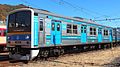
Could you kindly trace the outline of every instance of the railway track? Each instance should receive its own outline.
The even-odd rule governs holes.
[[[13,66],[20,66],[21,62],[10,63],[9,60],[10,62],[9,56],[7,55],[9,55],[8,51],[4,51],[0,52],[0,67],[4,67]]]
[[[120,47],[113,47],[115,48],[108,49],[104,49],[98,50],[88,51],[79,53],[65,54],[59,57],[51,57],[47,59],[38,60],[30,63],[28,66],[32,64],[34,64],[38,65],[42,64],[44,66],[40,66],[43,67],[49,65],[51,66],[49,67],[55,67],[53,66],[59,67],[61,67],[57,65],[64,65],[63,67],[69,66],[68,67],[72,66],[76,66],[77,65],[79,67],[85,67],[83,66],[88,67],[92,67],[90,66],[95,67],[118,67],[120,66],[120,62],[119,61],[115,62],[113,62],[111,61],[116,59],[115,58],[120,56],[119,49],[120,51]],[[43,64],[45,63],[49,63],[47,65]],[[85,58],[85,57],[90,57],[86,59]],[[98,55],[98,56],[95,55],[99,54]],[[80,62],[79,59],[81,60]],[[80,59],[85,59],[83,60]],[[69,61],[66,61],[67,60]],[[109,62],[110,61],[112,62]]]

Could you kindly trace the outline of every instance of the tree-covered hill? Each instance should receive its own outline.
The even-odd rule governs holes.
[[[0,19],[1,21],[5,21],[7,14],[11,11],[15,9],[22,8],[28,7],[22,4],[16,5],[10,5],[4,4],[0,4]]]

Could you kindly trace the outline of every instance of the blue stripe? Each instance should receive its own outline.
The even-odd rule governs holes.
[[[89,40],[99,40],[97,39],[86,39]]]
[[[31,34],[17,34],[15,35],[9,35],[8,38],[9,36],[8,40],[31,40]]]
[[[86,38],[91,39],[97,39],[97,37],[95,36],[89,36]]]
[[[62,40],[80,40],[81,38],[81,36],[62,36]],[[48,34],[46,37],[47,40],[50,40],[51,38],[50,34],[49,36]]]
[[[62,36],[62,39],[80,39],[82,37],[80,36]]]

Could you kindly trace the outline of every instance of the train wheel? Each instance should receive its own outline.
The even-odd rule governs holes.
[[[95,49],[93,50],[97,50],[97,45],[95,45]]]
[[[60,52],[61,55],[63,55],[65,51],[63,50],[65,49],[61,49]]]
[[[26,60],[24,60],[23,63],[28,64],[28,61]]]
[[[61,51],[59,49],[54,49],[54,56],[58,57],[59,55],[60,57]]]
[[[4,51],[4,47],[2,45],[0,48],[0,52]]]
[[[41,51],[41,57],[47,58],[49,55],[49,51],[47,50],[43,51]]]

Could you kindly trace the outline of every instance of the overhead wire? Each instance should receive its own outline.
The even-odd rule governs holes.
[[[109,18],[111,19],[107,19],[95,20],[93,21],[110,21],[115,20],[113,21],[118,20],[120,20],[120,18]]]
[[[79,6],[71,3],[64,0],[59,0],[62,2],[67,4],[76,9],[81,11],[82,12],[88,14],[86,15],[91,15],[91,16],[95,18],[93,19],[99,18],[104,16],[105,17],[111,17],[109,16],[100,14],[100,13],[93,11],[90,10]],[[92,15],[92,13],[97,15],[101,15],[98,17],[94,17],[96,16]]]
[[[50,0],[56,2],[60,5],[64,5],[62,6],[66,7],[65,4],[68,6],[73,8],[74,10],[75,8],[75,11],[84,13],[84,14],[94,17],[94,15],[92,15],[89,13],[85,11],[81,8],[79,8],[76,6],[75,6],[72,4],[66,1],[62,0]]]
[[[58,2],[59,3],[59,5],[63,5],[63,4],[66,4],[70,6],[76,10],[76,11],[79,11],[79,10],[85,14],[90,16],[89,16],[96,17],[90,13],[88,13],[88,11],[90,12],[93,12],[93,11],[91,11],[87,9],[83,8],[79,6],[74,6],[74,5],[66,1],[63,0],[59,0],[59,2],[58,2],[58,0],[56,1],[55,0],[50,0],[53,1],[57,3]],[[34,6],[34,7],[40,7],[34,4],[30,3],[25,0],[21,0],[23,2],[27,4],[28,4],[29,7],[30,7],[30,5]],[[99,14],[100,13],[94,12],[94,13]],[[65,5],[64,7],[66,7]],[[85,10],[87,10],[85,11]],[[87,11],[87,12],[86,12]],[[104,16],[105,16],[105,15]],[[98,18],[98,17],[97,18]]]
[[[19,0],[28,5],[28,7],[34,6],[35,7],[40,7],[36,5],[28,2],[25,0]]]
[[[87,14],[88,15],[94,16],[88,13],[88,12],[96,14],[97,14],[101,15],[98,17],[94,17],[94,20],[93,21],[110,21],[110,23],[113,19],[115,21],[116,20],[120,20],[120,18],[114,18],[108,19],[108,16],[110,18],[112,16],[104,15],[103,15],[97,12],[93,11],[90,10],[76,5],[72,4],[71,3],[64,0],[59,0],[62,4],[67,4],[73,8]],[[97,18],[101,18],[99,17],[104,17],[106,19],[95,20]],[[54,1],[55,1],[56,0],[54,0]],[[86,11],[87,11],[87,12],[86,13]],[[58,1],[58,0],[57,0],[57,1]]]
[[[58,2],[59,1],[57,0],[58,1],[52,0],[53,1],[57,3],[57,2],[60,4],[58,5],[62,5],[66,3],[66,4],[70,6],[76,10],[79,10],[84,13],[88,15],[94,16],[84,11],[85,10],[90,12],[93,13],[101,15],[102,18],[102,16],[109,17],[111,16],[103,15],[99,14],[101,13],[94,12],[85,8],[79,6],[75,6],[72,4],[66,1],[62,0],[61,0]],[[94,20],[92,21],[109,21],[116,20],[120,20],[120,18],[110,18],[112,19],[105,18],[107,19]],[[40,7],[36,5],[28,2],[24,0],[20,0],[23,2],[29,5],[30,8],[30,4],[31,5],[35,7]],[[65,5],[65,7],[66,7],[66,6]]]

